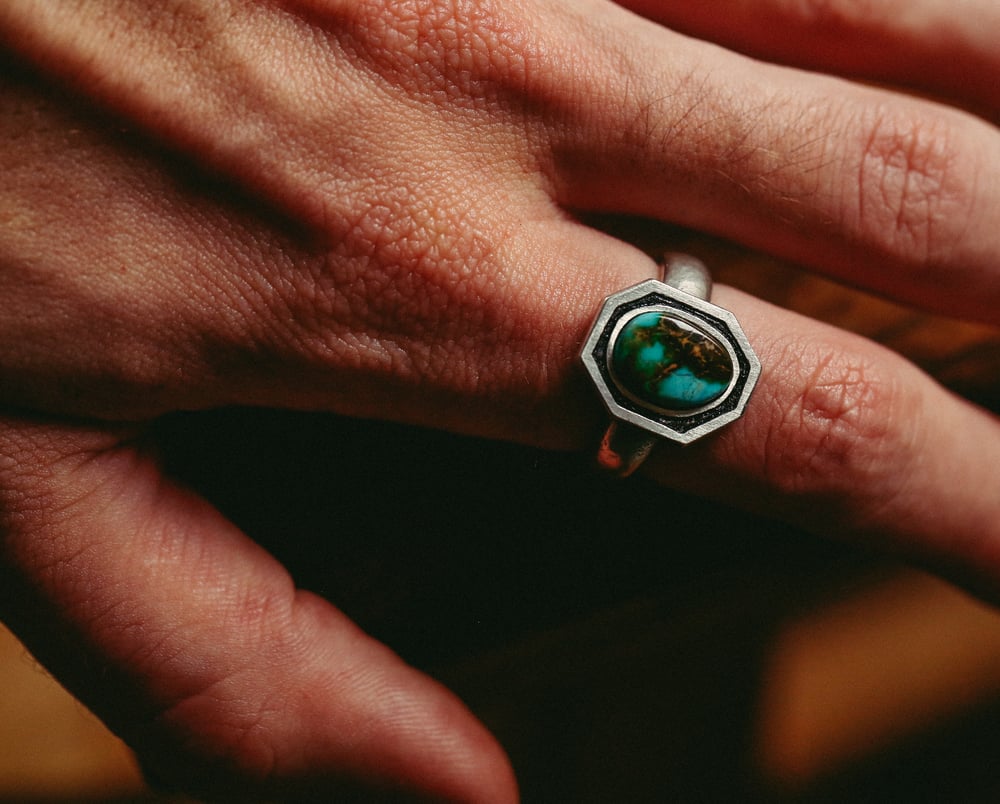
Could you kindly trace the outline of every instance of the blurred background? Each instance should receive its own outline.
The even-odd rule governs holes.
[[[561,779],[584,767],[577,781],[554,786],[547,780],[537,798],[527,789],[525,801],[557,801],[992,802],[1000,800],[1000,773],[995,759],[1000,748],[1000,616],[941,582],[918,573],[889,571],[848,592],[832,590],[827,602],[786,621],[753,664],[727,640],[733,626],[718,608],[713,614],[727,622],[707,623],[691,609],[682,613],[685,623],[664,625],[661,605],[645,601],[572,629],[561,637],[575,644],[599,642],[607,666],[566,680],[567,668],[546,668],[546,679],[523,680],[538,708],[533,716],[562,721],[551,711],[565,705],[567,696],[596,696],[557,728],[563,741],[517,743],[518,723],[504,723],[514,757],[537,751],[527,764],[537,769],[537,756]],[[0,648],[0,802],[182,802],[188,799],[148,791],[129,751],[27,656],[9,632],[1,633]],[[591,719],[600,721],[604,735],[616,720],[628,720],[611,746],[595,747]],[[508,656],[492,656],[494,675],[516,663]],[[606,692],[611,676],[628,683],[628,691]],[[609,762],[618,767],[595,788],[590,777],[596,771],[607,777]],[[536,655],[552,637],[540,637],[541,646],[520,646],[523,652]],[[491,712],[495,725],[513,715]],[[576,798],[584,779],[591,791]]]
[[[289,565],[302,586],[321,592],[409,660],[451,685],[498,735],[515,763],[527,802],[993,802],[1000,796],[1000,613],[940,580],[864,548],[820,541],[782,525],[660,490],[637,477],[624,484],[597,475],[576,455],[558,455],[390,425],[306,414],[231,410],[169,417],[158,425],[166,463]],[[12,635],[0,631],[0,802],[124,802],[183,801],[147,790],[128,750],[39,668]],[[717,279],[877,339],[907,355],[954,390],[1000,412],[1000,333],[993,329],[917,314],[716,243],[672,233],[669,242],[718,266]],[[648,225],[613,219],[600,225],[639,242]]]

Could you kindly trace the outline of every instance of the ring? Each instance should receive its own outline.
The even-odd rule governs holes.
[[[626,477],[637,469],[661,438],[686,445],[741,417],[760,374],[760,362],[733,313],[709,302],[712,280],[706,267],[696,258],[682,254],[666,254],[661,263],[662,280],[648,280],[606,297],[581,350],[581,359],[612,420],[602,440],[597,457],[599,465]]]

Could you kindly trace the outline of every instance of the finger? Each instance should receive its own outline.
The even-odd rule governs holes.
[[[1000,72],[1000,53],[995,45],[995,33],[1000,27],[1000,11],[994,3],[974,0],[958,3],[942,3],[931,0],[864,2],[857,0],[781,0],[687,3],[670,0],[620,0],[621,4],[679,31],[756,56],[796,66],[818,69],[920,89],[970,103],[995,119],[1000,112],[1000,87],[994,77]]]
[[[564,203],[590,209],[620,210],[660,218],[726,237],[917,306],[992,322],[1000,321],[1000,230],[994,225],[1000,213],[1000,135],[995,128],[972,116],[935,104],[800,71],[762,64],[633,20],[633,42],[604,49],[592,74],[592,104],[570,110],[574,121],[560,143]]]
[[[517,795],[505,756],[487,732],[452,695],[365,635],[326,602],[295,589],[281,566],[200,500],[166,482],[150,459],[113,433],[6,420],[0,426],[0,502],[2,506],[2,611],[37,655],[134,747],[156,777],[185,791],[227,799],[332,800],[346,785],[423,795],[435,800],[511,802]]]
[[[744,416],[714,437],[682,449],[658,448],[648,468],[662,482],[801,525],[811,532],[903,553],[1000,600],[1000,482],[994,469],[1000,459],[1000,421],[936,385],[898,355],[868,341],[771,306],[732,289],[719,286],[712,299],[736,312],[765,368]]]

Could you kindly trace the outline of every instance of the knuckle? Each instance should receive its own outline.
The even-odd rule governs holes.
[[[169,783],[170,787],[213,800],[233,800],[232,794],[249,786],[258,791],[279,780],[281,760],[273,731],[269,724],[282,710],[277,701],[249,703],[232,697],[220,684],[218,689],[208,689],[190,696],[156,717],[146,726],[151,736],[141,735],[135,745],[141,765],[150,778]],[[154,754],[146,750],[146,744],[158,747]],[[161,750],[165,742],[171,748],[167,751]],[[200,720],[197,726],[184,722]]]
[[[153,726],[166,728],[183,748],[186,781],[189,785],[197,779],[197,787],[214,787],[213,780],[220,782],[238,777],[264,781],[276,772],[277,758],[270,723],[281,710],[277,702],[254,701],[252,705],[231,695],[221,683],[199,693],[190,695],[162,714]]]
[[[370,0],[361,4],[363,19],[357,36],[366,55],[382,70],[398,79],[407,75],[417,79],[415,88],[439,92],[443,90],[452,101],[458,96],[468,98],[490,81],[502,84],[523,83],[528,71],[527,50],[519,44],[523,39],[525,28],[519,20],[516,4],[477,0]]]
[[[863,234],[886,250],[916,264],[935,263],[945,259],[957,248],[974,202],[976,168],[967,150],[961,147],[959,131],[946,116],[880,111],[862,127],[861,155],[859,160],[857,209]]]
[[[445,279],[460,279],[475,272],[491,251],[482,235],[483,225],[471,203],[450,203],[444,198],[447,188],[435,188],[423,182],[419,189],[401,186],[387,188],[369,201],[363,202],[354,220],[349,223],[343,244],[352,255],[360,255],[376,264],[393,268],[408,276],[416,275],[430,281]]]
[[[129,658],[129,664],[150,677],[165,676],[185,680],[157,706],[157,712],[146,725],[155,745],[165,736],[176,749],[174,756],[162,755],[156,759],[176,765],[168,774],[183,781],[185,787],[206,792],[224,789],[238,779],[266,783],[287,774],[294,749],[287,736],[288,711],[303,705],[302,691],[293,672],[288,675],[295,662],[305,663],[302,653],[304,642],[291,613],[288,593],[260,588],[244,591],[245,601],[233,606],[232,620],[223,627],[239,629],[256,648],[255,660],[229,659],[195,674],[178,667],[179,655],[178,646],[186,643],[191,633],[166,633]],[[293,680],[278,692],[254,662],[262,659],[265,666],[283,668],[280,672]],[[209,638],[212,630],[208,627],[199,637]]]
[[[781,386],[788,397],[778,402],[764,444],[764,470],[769,483],[780,491],[795,496],[858,499],[860,489],[862,497],[884,497],[897,482],[909,448],[912,406],[901,380],[868,355],[842,353],[835,345],[815,344],[811,347],[789,346],[780,359],[788,374]]]
[[[351,201],[336,226],[336,245],[281,285],[278,317],[283,322],[275,334],[283,357],[297,358],[324,371],[344,371],[406,384],[428,379],[463,387],[471,382],[456,354],[475,354],[474,341],[488,331],[498,311],[506,270],[498,251],[497,221],[487,223],[477,201],[458,199],[446,188],[413,181],[369,190]]]
[[[437,331],[455,316],[462,318],[468,314],[469,308],[485,291],[484,275],[493,273],[494,248],[473,208],[439,203],[427,193],[419,198],[402,187],[366,205],[351,224],[341,245],[340,253],[333,255],[329,264],[338,275],[337,287],[352,301],[354,310],[370,326],[380,330],[399,328],[421,335]],[[346,272],[336,270],[345,263],[350,266]]]

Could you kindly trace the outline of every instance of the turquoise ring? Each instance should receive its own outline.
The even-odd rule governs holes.
[[[661,264],[663,280],[649,280],[608,296],[601,306],[582,349],[581,359],[612,420],[598,452],[598,464],[626,477],[638,468],[660,438],[686,445],[741,417],[759,376],[761,364],[733,313],[709,302],[712,279],[702,262],[686,254],[667,254]]]

